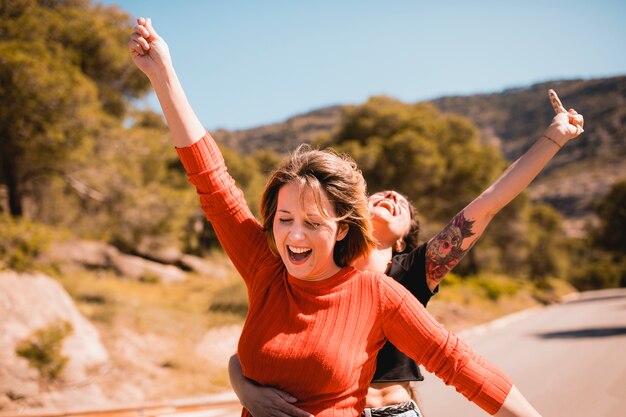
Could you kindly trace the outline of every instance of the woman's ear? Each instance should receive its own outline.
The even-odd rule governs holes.
[[[338,225],[338,229],[337,234],[336,241],[340,241],[344,239],[346,236],[349,230],[349,228],[348,224],[341,222]]]
[[[394,244],[393,248],[395,252],[399,253],[403,252],[406,248],[406,242],[402,239],[398,239]]]

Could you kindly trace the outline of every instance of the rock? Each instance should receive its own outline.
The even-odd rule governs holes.
[[[156,242],[152,242],[149,240],[145,239],[136,247],[136,253],[143,257],[160,263],[172,265],[176,264],[179,259],[183,256],[182,252],[177,247],[171,246],[163,246]]]
[[[70,241],[54,243],[46,255],[46,260],[58,262],[73,262],[89,268],[114,269],[118,274],[137,280],[155,281],[167,283],[185,281],[187,275],[180,269],[172,265],[166,265],[140,257],[124,254],[111,245],[101,242],[77,240]],[[160,254],[173,263],[181,256],[179,251],[173,249]]]
[[[16,355],[16,348],[23,341],[28,339],[36,330],[66,322],[72,325],[73,331],[63,341],[62,354],[70,359],[57,380],[61,387],[88,387],[90,379],[109,363],[109,357],[94,326],[82,316],[63,287],[51,278],[41,274],[26,275],[3,271],[0,275],[0,358],[0,394],[10,398],[24,398],[30,401],[35,397],[43,394],[39,372],[30,366],[27,360]],[[92,400],[98,397],[94,394]],[[93,392],[93,388],[88,389]]]
[[[169,283],[174,282],[180,282],[186,280],[186,274],[180,269],[171,265],[165,265],[138,257],[129,255],[119,254],[111,259],[112,267],[120,274],[135,279],[149,281],[153,280],[159,282]]]
[[[223,266],[219,266],[212,262],[207,261],[199,257],[191,255],[183,255],[179,260],[177,264],[184,269],[190,270],[206,277],[218,279],[223,279],[227,277],[228,271]]]
[[[56,242],[51,245],[46,255],[46,259],[59,262],[74,262],[90,268],[109,268],[111,264],[111,258],[118,256],[119,252],[116,248],[103,242],[76,240],[69,240],[71,241]]]

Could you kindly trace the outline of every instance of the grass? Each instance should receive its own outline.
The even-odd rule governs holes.
[[[452,330],[457,330],[486,322],[511,313],[536,306],[558,301],[561,297],[576,290],[565,281],[557,279],[549,279],[540,285],[536,285],[526,279],[514,278],[496,274],[485,274],[463,278],[450,273],[441,283],[438,295],[434,297],[428,306],[429,311],[442,323]]]
[[[122,278],[110,272],[76,269],[69,273],[55,273],[55,279],[59,281],[73,298],[80,312],[96,326],[101,336],[102,341],[110,355],[114,371],[100,380],[106,384],[110,380],[110,390],[115,390],[116,380],[121,376],[143,389],[149,399],[155,400],[204,394],[223,390],[229,387],[225,362],[224,367],[217,369],[198,356],[195,348],[210,328],[243,323],[246,311],[241,306],[247,303],[245,286],[236,272],[224,257],[215,257],[209,260],[221,268],[228,268],[227,277],[217,278],[189,274],[187,281],[168,284],[163,284],[147,280],[138,281]]]

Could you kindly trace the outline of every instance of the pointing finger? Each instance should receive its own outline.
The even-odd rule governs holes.
[[[560,113],[567,113],[555,91],[553,89],[549,89],[548,92],[549,98],[555,113],[559,114]]]

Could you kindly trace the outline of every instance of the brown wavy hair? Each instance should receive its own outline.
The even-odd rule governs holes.
[[[348,226],[348,231],[344,239],[336,242],[333,254],[333,261],[340,267],[346,266],[375,247],[376,242],[373,236],[366,196],[366,185],[361,172],[349,156],[337,153],[331,149],[320,150],[312,149],[307,145],[300,145],[290,156],[289,160],[280,167],[273,171],[266,185],[262,198],[260,207],[263,229],[266,234],[269,246],[273,253],[278,256],[273,229],[279,190],[286,184],[293,183],[308,187],[312,190],[319,211],[325,218],[330,219],[322,207],[322,191],[333,206],[337,217],[332,219]],[[304,202],[304,196],[301,192],[301,201]]]

